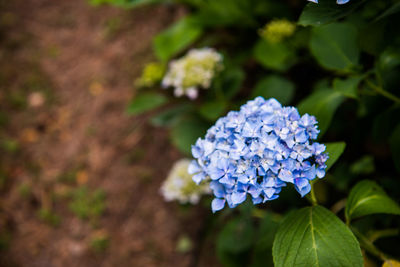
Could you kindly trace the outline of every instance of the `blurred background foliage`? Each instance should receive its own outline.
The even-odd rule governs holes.
[[[154,108],[159,111],[149,120],[154,126],[170,128],[171,141],[186,155],[190,155],[190,146],[220,117],[256,96],[273,97],[285,105],[297,106],[301,114],[308,113],[317,116],[321,132],[318,139],[322,142],[343,141],[337,153],[342,156],[324,179],[316,185],[317,199],[344,219],[343,211],[345,199],[353,185],[364,179],[375,180],[396,202],[400,200],[399,178],[400,164],[400,90],[400,37],[398,30],[400,23],[400,1],[354,0],[345,5],[338,5],[332,0],[320,0],[318,4],[294,1],[228,0],[211,1],[205,0],[184,0],[180,1],[153,1],[165,5],[184,5],[187,14],[155,37],[153,45],[154,53],[160,64],[166,66],[170,60],[183,54],[191,47],[213,47],[223,54],[225,68],[214,80],[210,90],[201,92],[198,100],[176,99],[167,91],[161,92],[159,83],[139,90],[128,108],[128,113],[135,115]],[[248,205],[236,211],[226,210],[216,219],[217,228],[221,229],[217,239],[216,248],[219,259],[225,266],[243,266],[251,262],[250,266],[272,266],[271,250],[274,234],[283,214],[304,204],[291,192],[282,192],[281,200],[268,203],[268,212]],[[392,228],[391,234],[372,241],[393,257],[399,254],[399,218],[395,216],[373,215],[357,219],[353,224],[368,237],[383,228]],[[146,1],[106,1],[125,7],[140,5]],[[252,220],[262,212],[261,220]],[[363,255],[376,260],[377,255]],[[335,151],[330,157],[336,157]]]

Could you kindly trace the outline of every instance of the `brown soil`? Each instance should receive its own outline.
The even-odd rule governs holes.
[[[1,92],[2,114],[6,114],[8,121],[1,131],[1,137],[17,141],[19,148],[15,151],[2,152],[2,172],[5,180],[1,188],[0,219],[0,230],[3,247],[0,256],[0,266],[195,266],[197,261],[196,248],[184,253],[176,250],[178,240],[185,233],[195,242],[202,227],[201,208],[183,209],[172,203],[165,203],[159,193],[159,188],[173,162],[180,157],[179,153],[169,145],[168,134],[163,130],[152,128],[145,123],[146,118],[128,117],[124,112],[128,102],[134,95],[133,82],[146,62],[152,60],[151,45],[152,36],[182,14],[181,10],[163,6],[143,8],[131,11],[108,7],[92,7],[83,0],[17,0],[11,2],[2,0],[1,29]],[[72,193],[82,187],[89,188],[89,192],[101,189],[105,194],[105,212],[81,220],[69,207]],[[108,245],[97,249],[93,241],[103,238]],[[42,103],[32,96],[32,92],[40,92],[46,101]],[[37,215],[40,210],[49,210],[51,215]]]

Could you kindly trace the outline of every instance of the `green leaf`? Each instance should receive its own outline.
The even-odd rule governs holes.
[[[328,0],[319,0],[319,4],[311,3],[307,4],[302,13],[299,19],[298,24],[303,26],[307,26],[311,25],[314,26],[318,26],[324,24],[329,23],[344,17],[353,12],[363,1],[353,1],[345,5],[337,5],[336,1]]]
[[[224,98],[228,99],[232,99],[240,90],[245,77],[245,73],[244,72],[241,68],[235,68],[237,67],[233,68],[230,68],[225,70],[219,77],[215,84],[216,90],[221,90],[224,95]]]
[[[318,121],[318,125],[320,130],[320,138],[325,132],[329,126],[336,110],[339,106],[345,99],[342,93],[329,89],[323,89],[319,90],[300,102],[298,105],[299,112],[302,114],[307,113],[316,116]]]
[[[374,172],[375,170],[374,160],[373,156],[369,155],[365,155],[355,162],[350,166],[350,172],[357,175],[368,174],[370,174]]]
[[[340,92],[345,96],[351,98],[357,99],[358,97],[358,86],[363,77],[359,76],[353,76],[355,77],[350,77],[346,79],[340,79],[338,78],[334,79],[333,84],[334,90]]]
[[[377,21],[385,18],[392,15],[400,12],[400,2],[396,2],[398,3],[395,3],[390,7],[383,12],[380,16],[375,19],[375,21]]]
[[[291,213],[286,217],[280,226],[276,235],[273,246],[273,256],[275,267],[320,266],[342,266],[363,267],[363,260],[358,241],[348,227],[337,217],[331,212],[325,208],[320,206],[313,206],[304,208]]]
[[[368,180],[364,180],[355,185],[351,191],[348,198],[345,209],[345,215],[347,220],[349,221],[356,218],[367,215],[379,213],[384,213],[400,215],[400,208],[397,203],[390,198],[379,185],[378,185],[373,181]]]
[[[320,64],[324,67],[331,70],[348,71],[354,69],[358,65],[359,57],[359,50],[357,42],[357,29],[350,24],[344,23],[334,23],[322,26],[313,28],[310,43],[311,52]]]
[[[389,140],[389,142],[393,158],[395,166],[396,167],[398,172],[400,172],[400,125],[399,123],[393,132]]]
[[[252,244],[255,237],[255,233],[254,228],[249,218],[242,217],[232,220],[226,224],[220,233],[217,240],[217,250],[230,252],[237,253],[242,252],[250,248]]]
[[[172,126],[171,132],[171,136],[172,142],[181,152],[187,155],[191,155],[191,145],[195,144],[196,140],[200,137],[203,137],[209,127],[209,125],[203,121],[195,117],[191,116],[183,119],[179,121],[179,122]]]
[[[182,105],[175,106],[164,111],[154,116],[150,119],[150,121],[153,126],[157,126],[161,127],[166,126],[170,126],[177,122],[178,120],[193,108],[193,106],[189,104],[180,104]]]
[[[251,267],[256,267],[273,266],[272,251],[272,247],[275,235],[277,230],[279,226],[278,220],[274,219],[272,214],[266,212],[260,224],[259,230],[257,236],[257,241],[255,242],[254,249],[253,259]]]
[[[326,143],[326,151],[324,152],[328,153],[329,158],[328,159],[326,163],[327,166],[326,171],[328,171],[339,158],[345,150],[346,144],[345,142],[334,142],[332,143]]]
[[[258,96],[261,96],[267,99],[270,98],[276,98],[281,104],[286,105],[290,103],[294,95],[295,87],[293,83],[285,78],[278,75],[271,75],[259,81],[256,85],[251,95],[252,99]]]
[[[163,61],[167,61],[172,57],[186,48],[199,38],[203,31],[201,27],[190,17],[186,17],[181,19],[166,30],[157,35],[154,39],[153,45],[155,53],[159,60]]]
[[[214,101],[205,102],[203,105],[201,105],[199,109],[199,113],[206,119],[212,121],[214,121],[220,117],[225,111],[227,106],[225,102],[216,100]]]
[[[166,103],[167,101],[167,97],[161,94],[156,93],[152,92],[146,92],[148,93],[143,93],[136,96],[130,103],[127,109],[127,113],[130,115],[137,115],[142,113],[156,108]]]
[[[272,43],[265,40],[260,40],[256,45],[253,52],[256,60],[263,66],[268,69],[280,71],[285,71],[293,65],[295,57],[293,50],[288,47],[285,43]]]

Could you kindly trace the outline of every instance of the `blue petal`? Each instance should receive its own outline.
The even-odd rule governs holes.
[[[337,0],[337,4],[345,4],[349,2],[351,0]]]
[[[232,203],[236,205],[237,204],[239,204],[245,201],[247,192],[234,192],[231,197]]]
[[[224,208],[225,204],[225,199],[222,199],[214,198],[211,204],[213,214],[214,212],[215,214],[215,212],[220,210]]]
[[[200,172],[200,173],[193,175],[192,180],[197,184],[198,184],[203,180],[207,177],[206,176],[204,172]]]

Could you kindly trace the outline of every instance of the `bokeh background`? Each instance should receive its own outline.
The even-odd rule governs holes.
[[[159,188],[173,162],[179,158],[179,153],[170,145],[165,131],[145,124],[146,117],[128,117],[125,112],[128,102],[134,95],[134,82],[140,74],[143,65],[152,59],[151,42],[154,35],[184,14],[178,7],[158,6],[144,7],[139,10],[128,10],[107,6],[94,7],[84,0],[20,0],[10,1],[2,0],[0,22],[0,95],[1,151],[0,188],[1,192],[0,213],[0,266],[191,266],[202,252],[192,245],[200,238],[203,222],[200,218],[203,208],[187,209],[165,203],[159,192]]]

